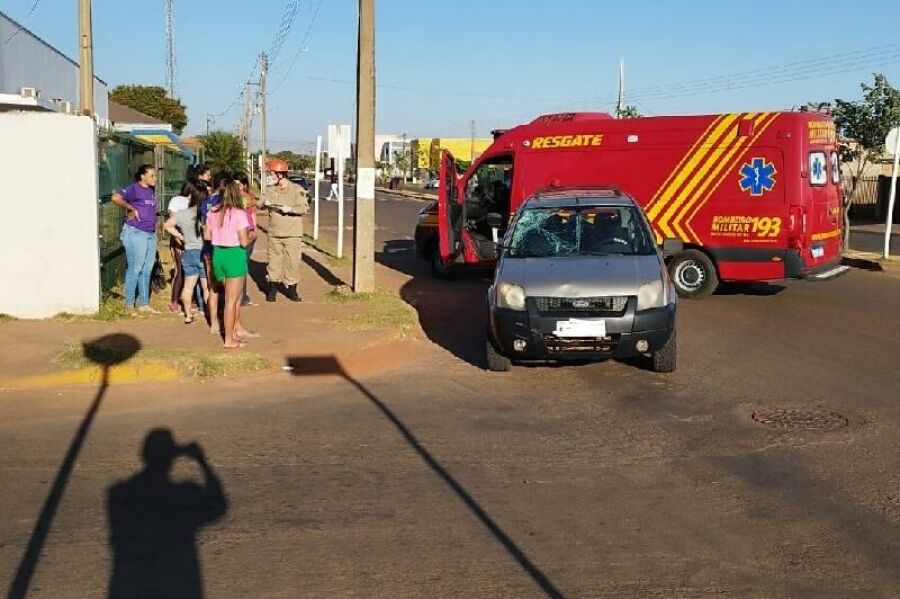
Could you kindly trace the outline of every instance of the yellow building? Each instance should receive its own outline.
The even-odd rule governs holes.
[[[421,170],[428,170],[437,172],[439,168],[440,153],[443,149],[449,151],[458,161],[470,162],[481,155],[494,141],[490,138],[422,138],[412,140],[411,145],[414,158],[414,168]]]

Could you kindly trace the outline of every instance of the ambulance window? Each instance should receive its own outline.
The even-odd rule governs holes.
[[[837,152],[831,152],[831,171],[832,181],[835,185],[839,184],[841,179],[840,166],[839,156]]]
[[[822,186],[826,184],[828,179],[826,163],[827,164],[826,154],[823,152],[811,152],[809,156],[809,174],[810,184],[814,186]]]

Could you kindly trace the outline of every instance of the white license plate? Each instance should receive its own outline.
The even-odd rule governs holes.
[[[821,246],[812,246],[811,251],[812,257],[816,259],[824,257],[825,252],[824,248]]]
[[[559,337],[606,337],[606,326],[605,321],[597,320],[569,319],[569,320],[556,322],[555,334]]]

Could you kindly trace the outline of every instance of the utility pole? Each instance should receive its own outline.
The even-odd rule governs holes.
[[[357,82],[357,134],[356,143],[357,153],[356,202],[354,214],[354,236],[353,291],[357,293],[370,293],[375,291],[374,267],[375,193],[375,164],[374,147],[375,125],[375,0],[359,0]]]
[[[174,0],[166,0],[165,4],[166,20],[166,86],[170,98],[178,99],[177,84],[177,71],[176,60],[175,37],[175,15]]]
[[[78,0],[79,28],[79,86],[81,114],[94,118],[94,78],[92,32],[91,0]]]
[[[251,125],[250,106],[251,101],[250,94],[250,86],[249,81],[244,83],[243,97],[244,95],[244,105],[241,120],[241,131],[240,135],[243,151],[243,160],[245,167],[249,159],[250,151],[249,153]],[[248,173],[252,181],[252,170]]]
[[[616,112],[616,117],[620,119],[625,106],[624,101],[624,59],[620,59],[618,87],[618,98]]]
[[[260,54],[260,87],[261,129],[260,177],[260,185],[261,195],[266,189],[265,166],[267,158],[266,154],[267,150],[266,129],[267,124],[266,105],[266,82],[268,70],[268,58],[265,52]]]
[[[214,123],[214,117],[211,113],[207,113],[206,122],[206,136],[208,137],[210,133],[210,128],[213,121]]]

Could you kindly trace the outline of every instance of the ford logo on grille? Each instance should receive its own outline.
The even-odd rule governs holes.
[[[581,309],[582,308],[586,308],[590,306],[590,302],[588,300],[582,299],[576,299],[572,301],[572,303],[573,307]]]

